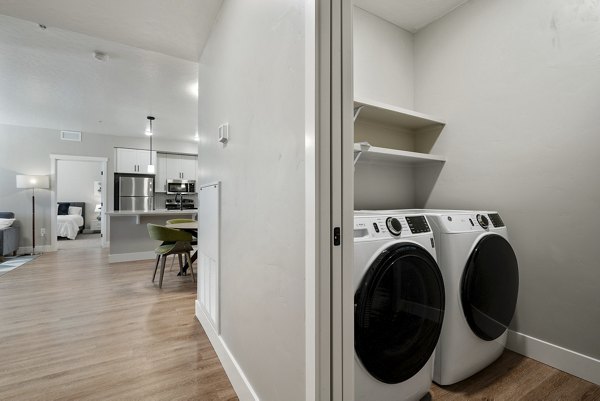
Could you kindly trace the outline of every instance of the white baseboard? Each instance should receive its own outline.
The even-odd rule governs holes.
[[[109,263],[114,263],[134,261],[147,260],[152,260],[156,259],[156,255],[154,251],[148,251],[144,252],[129,253],[119,254],[109,254]]]
[[[507,348],[513,351],[536,360],[553,367],[588,381],[600,385],[600,360],[573,351],[527,335],[509,330],[508,333]]]
[[[207,315],[197,299],[195,305],[196,316],[200,322],[218,356],[231,383],[240,401],[260,401],[246,376],[227,346],[222,337],[216,332]]]
[[[50,252],[54,251],[51,246],[52,245],[43,245],[39,246],[35,246],[35,253],[38,254],[43,253]],[[32,246],[27,246],[25,247],[19,247],[17,251],[17,255],[30,255],[32,252]]]

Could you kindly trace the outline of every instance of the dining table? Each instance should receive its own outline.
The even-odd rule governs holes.
[[[166,224],[165,227],[179,230],[191,233],[197,239],[198,227],[198,221],[195,222],[191,222],[172,224]],[[191,256],[191,261],[192,263],[196,261],[198,256],[198,251],[196,250]],[[186,261],[181,271],[185,275],[189,266],[187,261]],[[181,272],[177,274],[181,276]]]

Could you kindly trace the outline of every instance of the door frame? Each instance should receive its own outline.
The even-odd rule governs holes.
[[[58,243],[56,234],[57,228],[57,214],[55,206],[57,202],[57,169],[59,160],[68,161],[101,162],[102,176],[101,180],[102,184],[101,203],[101,244],[102,248],[107,248],[107,237],[106,232],[107,230],[105,213],[106,211],[108,186],[107,188],[107,177],[108,157],[97,157],[70,155],[50,154],[51,167],[50,170],[51,213],[50,232],[51,239],[50,246],[50,251],[57,251],[58,247]]]
[[[306,0],[306,100],[305,104],[306,182],[306,305],[306,401],[354,401],[353,246],[354,172],[353,163],[353,109],[352,4],[350,0]],[[337,227],[341,236],[339,245],[334,244],[334,231]]]

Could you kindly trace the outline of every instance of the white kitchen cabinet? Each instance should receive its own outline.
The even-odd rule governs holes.
[[[137,150],[133,149],[116,148],[115,153],[115,172],[122,173],[137,173]]]
[[[181,171],[180,167],[181,163],[180,160],[182,155],[172,154],[168,154],[166,161],[167,179],[181,179]]]
[[[166,186],[166,182],[168,178],[167,171],[167,154],[162,153],[158,153],[157,158],[157,165],[155,181],[155,191],[158,192],[165,193],[167,190]]]
[[[181,162],[180,166],[182,179],[189,180],[196,180],[197,161],[197,157],[193,156],[181,156]]]
[[[166,192],[166,184],[167,180],[195,180],[197,172],[197,156],[192,155],[176,154],[158,153],[156,177],[155,182],[156,188],[156,192]]]
[[[115,148],[115,173],[148,174],[148,167],[150,164],[150,151],[146,150],[122,148]],[[152,151],[152,163],[156,165],[156,152]]]
[[[169,154],[166,161],[167,179],[177,179],[194,180],[196,177],[196,171],[197,157],[195,156],[184,155],[174,154]]]
[[[143,151],[138,151],[138,172],[142,174],[148,174],[148,168],[152,159],[152,164],[156,167],[157,159],[157,152],[155,151],[152,152],[152,158],[150,158],[150,151],[146,151],[142,150]]]

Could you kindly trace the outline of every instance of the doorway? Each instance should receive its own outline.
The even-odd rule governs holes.
[[[51,155],[51,201],[53,206],[51,210],[51,244],[52,250],[60,250],[94,248],[106,247],[104,206],[106,202],[107,179],[106,181],[107,158],[64,155]]]

